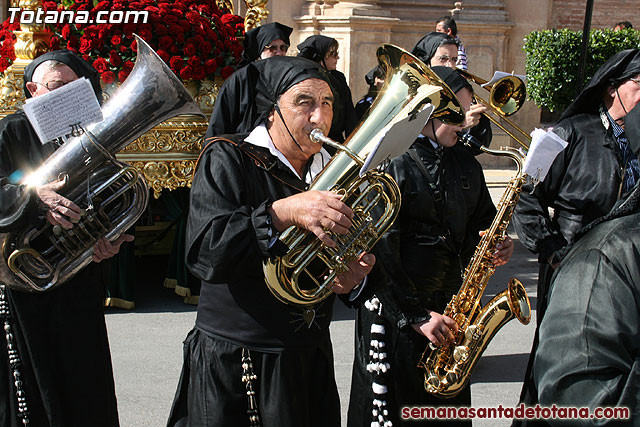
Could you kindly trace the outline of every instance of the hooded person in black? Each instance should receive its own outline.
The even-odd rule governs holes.
[[[402,197],[398,218],[373,249],[378,261],[357,303],[356,342],[348,420],[348,427],[364,427],[394,425],[431,425],[433,420],[414,420],[406,409],[412,407],[471,406],[470,386],[465,387],[458,396],[448,399],[437,397],[427,393],[424,387],[424,371],[416,366],[428,344],[449,345],[457,326],[452,319],[442,314],[447,304],[460,288],[465,267],[469,262],[480,239],[479,232],[488,228],[497,213],[487,188],[481,166],[471,153],[457,142],[457,133],[462,126],[448,125],[437,119],[430,119],[421,134],[407,152],[391,161],[387,171],[398,183]],[[470,108],[472,96],[471,85],[455,68],[433,67],[434,71],[455,94],[464,110]],[[513,242],[507,237],[494,256],[494,264],[501,265],[507,262],[513,251]],[[461,424],[449,420],[438,425]]]
[[[534,360],[533,374],[540,404],[548,407],[552,405],[577,408],[589,408],[590,414],[595,413],[596,408],[613,408],[626,411],[627,420],[615,421],[615,425],[635,425],[640,415],[640,398],[637,392],[637,385],[640,378],[640,365],[637,360],[640,349],[640,225],[640,187],[637,182],[635,187],[606,215],[597,219],[575,234],[571,247],[552,279],[549,290],[548,308],[539,329],[539,344],[533,356]],[[640,151],[640,107],[636,107],[625,116],[625,130],[631,150],[637,155]],[[552,425],[561,420],[548,420],[548,424]]]
[[[257,27],[247,32],[243,43],[244,49],[239,67],[224,83],[218,92],[205,138],[226,134],[230,134],[250,132],[256,124],[255,94],[255,86],[258,79],[258,71],[251,65],[255,62],[273,56],[284,56],[290,44],[289,38],[293,29],[278,22],[274,22]]]
[[[438,32],[431,32],[422,37],[413,48],[411,53],[429,67],[436,66],[446,66],[452,68],[456,68],[458,45],[454,38],[444,33]],[[489,147],[492,139],[491,121],[482,113],[488,109],[480,104],[474,103],[466,115],[465,129],[473,136],[485,147]],[[467,147],[475,156],[482,152],[476,148]]]
[[[335,141],[342,142],[351,134],[357,123],[356,113],[353,104],[352,95],[344,74],[336,69],[336,63],[339,58],[338,51],[339,46],[337,40],[333,38],[321,35],[314,35],[309,37],[297,46],[299,51],[298,56],[310,59],[320,64],[324,69],[328,70],[336,95],[336,101],[334,104],[334,118],[332,126],[328,136]]]
[[[25,418],[29,420],[29,425],[46,426],[92,425],[113,427],[119,425],[110,354],[104,315],[104,289],[102,264],[92,263],[65,283],[45,293],[27,293],[0,286],[0,313],[6,333],[0,334],[0,427],[22,426]],[[21,109],[0,121],[0,232],[14,232],[30,225],[46,221],[69,229],[80,216],[78,206],[57,193],[64,186],[63,182],[55,182],[37,187],[28,187],[20,183],[21,178],[36,168],[59,147],[60,139],[42,144],[24,113]],[[90,65],[73,53],[65,50],[45,53],[25,68],[25,93],[28,98],[46,93],[80,77],[89,78],[99,100],[101,96],[98,74]],[[116,253],[125,237],[112,244],[103,240],[94,247],[94,261],[100,261]],[[16,354],[7,360],[7,336]]]
[[[377,65],[365,75],[365,81],[369,87],[367,93],[355,104],[355,112],[357,120],[360,121],[365,114],[370,108],[383,85],[385,76],[385,72],[380,65]]]
[[[278,240],[279,233],[293,225],[309,230],[329,246],[335,246],[325,229],[343,235],[351,225],[352,211],[334,192],[304,191],[331,158],[323,148],[309,139],[309,133],[316,127],[327,133],[331,125],[333,96],[326,73],[316,62],[294,57],[274,57],[259,61],[260,77],[255,88],[259,123],[250,133],[210,139],[203,151],[194,175],[186,240],[187,263],[192,273],[202,280],[196,325],[184,342],[184,364],[168,426],[250,426],[250,417],[258,416],[263,427],[340,426],[340,415],[329,329],[333,297],[304,308],[284,304],[271,294],[264,282],[263,260],[285,254],[288,248]],[[364,253],[361,259],[348,264],[349,270],[334,281],[334,293],[347,293],[368,274],[376,258]],[[252,378],[249,384],[242,382],[245,375]]]
[[[513,218],[514,227],[522,243],[531,251],[538,254],[539,270],[537,302],[537,320],[538,326],[544,317],[548,299],[548,287],[554,271],[562,261],[578,230],[610,211],[617,201],[627,193],[640,178],[637,156],[630,149],[624,126],[624,116],[640,102],[640,49],[630,49],[615,54],[596,72],[590,81],[563,114],[560,121],[553,131],[569,143],[568,147],[555,159],[545,179],[534,188],[525,184]],[[531,373],[533,358],[530,357],[520,400],[528,404],[537,404],[537,394]],[[537,348],[538,335],[536,330],[532,352]],[[524,420],[514,421],[514,425],[526,424]],[[548,212],[552,207],[553,215]]]

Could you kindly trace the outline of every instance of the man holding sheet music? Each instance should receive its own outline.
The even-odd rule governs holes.
[[[25,293],[11,290],[0,284],[0,313],[6,333],[0,335],[0,427],[23,425],[25,419],[32,425],[41,426],[64,425],[119,426],[110,354],[103,310],[104,290],[99,262],[116,254],[122,242],[133,240],[132,236],[124,235],[114,242],[103,239],[94,246],[93,263],[70,279],[65,285],[45,293]],[[61,138],[42,143],[24,111],[19,111],[0,121],[0,232],[11,232],[38,221],[46,221],[67,229],[73,227],[83,213],[76,204],[59,194],[66,182],[58,181],[30,189],[20,183],[22,177],[35,169],[65,141]],[[35,59],[24,71],[26,98],[42,96],[82,77],[88,78],[97,98],[102,99],[97,71],[74,53],[63,50],[50,52]]]
[[[624,118],[640,101],[640,49],[629,49],[615,54],[596,72],[588,84],[563,114],[553,132],[568,142],[568,147],[555,160],[547,176],[535,189],[524,187],[513,218],[513,223],[521,241],[527,248],[538,254],[539,272],[537,299],[537,321],[540,326],[549,301],[548,290],[551,279],[580,229],[609,212],[617,201],[627,195],[640,178],[640,170],[637,157],[630,149],[625,133]],[[538,392],[533,381],[533,359],[530,359],[520,399],[526,404],[536,405]],[[536,330],[532,354],[537,347],[538,335]],[[519,420],[513,425],[521,425]]]

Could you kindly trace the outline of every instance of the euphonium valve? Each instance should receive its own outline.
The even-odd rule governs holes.
[[[360,176],[360,171],[366,158],[392,126],[401,120],[415,116],[429,104],[435,106],[432,115],[447,123],[460,124],[464,121],[464,113],[454,93],[427,67],[415,57],[402,49],[392,45],[385,44],[378,48],[378,60],[386,72],[384,85],[365,118],[342,145],[327,138],[318,130],[311,131],[310,139],[330,145],[337,149],[337,153],[325,168],[314,180],[309,190],[333,191],[342,195],[342,201],[354,211],[353,226],[346,235],[331,235],[337,244],[335,248],[326,247],[313,233],[298,227],[289,227],[278,237],[288,248],[286,255],[264,261],[263,266],[267,286],[280,301],[290,304],[306,306],[320,302],[330,295],[333,281],[337,275],[347,270],[347,264],[371,249],[396,218],[400,204],[400,193],[396,183],[389,175],[374,169]]]

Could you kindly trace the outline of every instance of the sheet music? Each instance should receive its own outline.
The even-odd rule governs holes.
[[[81,78],[52,91],[27,100],[23,108],[30,122],[34,128],[43,145],[53,139],[69,134],[73,125],[80,124],[83,128],[92,123],[103,121],[102,112],[94,91],[89,80],[85,78]]]
[[[426,124],[434,110],[434,106],[430,104],[426,104],[424,108],[416,115],[412,117],[408,116],[394,124],[381,135],[377,144],[367,157],[360,171],[360,177],[364,176],[368,171],[373,169],[385,161],[401,155],[411,146]]]
[[[483,87],[494,84],[496,82],[502,78],[509,76],[514,76],[519,78],[524,82],[526,83],[526,77],[525,75],[521,75],[503,72],[504,71],[495,71],[493,76],[490,81],[486,83],[481,85]]]
[[[523,172],[531,177],[535,184],[536,183],[543,181],[550,168],[551,165],[559,153],[565,149],[568,143],[551,131],[547,131],[537,128],[531,134],[532,140],[523,168]]]

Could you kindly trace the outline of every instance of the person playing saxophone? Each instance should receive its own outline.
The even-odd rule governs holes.
[[[378,261],[361,296],[356,323],[356,346],[348,420],[348,427],[400,425],[403,406],[469,406],[471,402],[469,386],[454,398],[445,400],[428,394],[425,390],[423,372],[416,365],[429,342],[439,346],[451,344],[458,326],[451,318],[441,315],[446,305],[461,286],[461,275],[472,256],[480,238],[480,232],[489,226],[496,215],[496,209],[490,197],[480,165],[471,152],[458,143],[457,133],[464,128],[445,124],[437,119],[430,119],[408,152],[392,160],[387,171],[397,181],[403,196],[398,219],[373,250]],[[472,89],[468,81],[453,68],[436,66],[431,69],[454,91],[465,111],[469,110],[472,98]],[[497,248],[493,260],[496,265],[506,264],[513,252],[513,241],[508,237]]]

